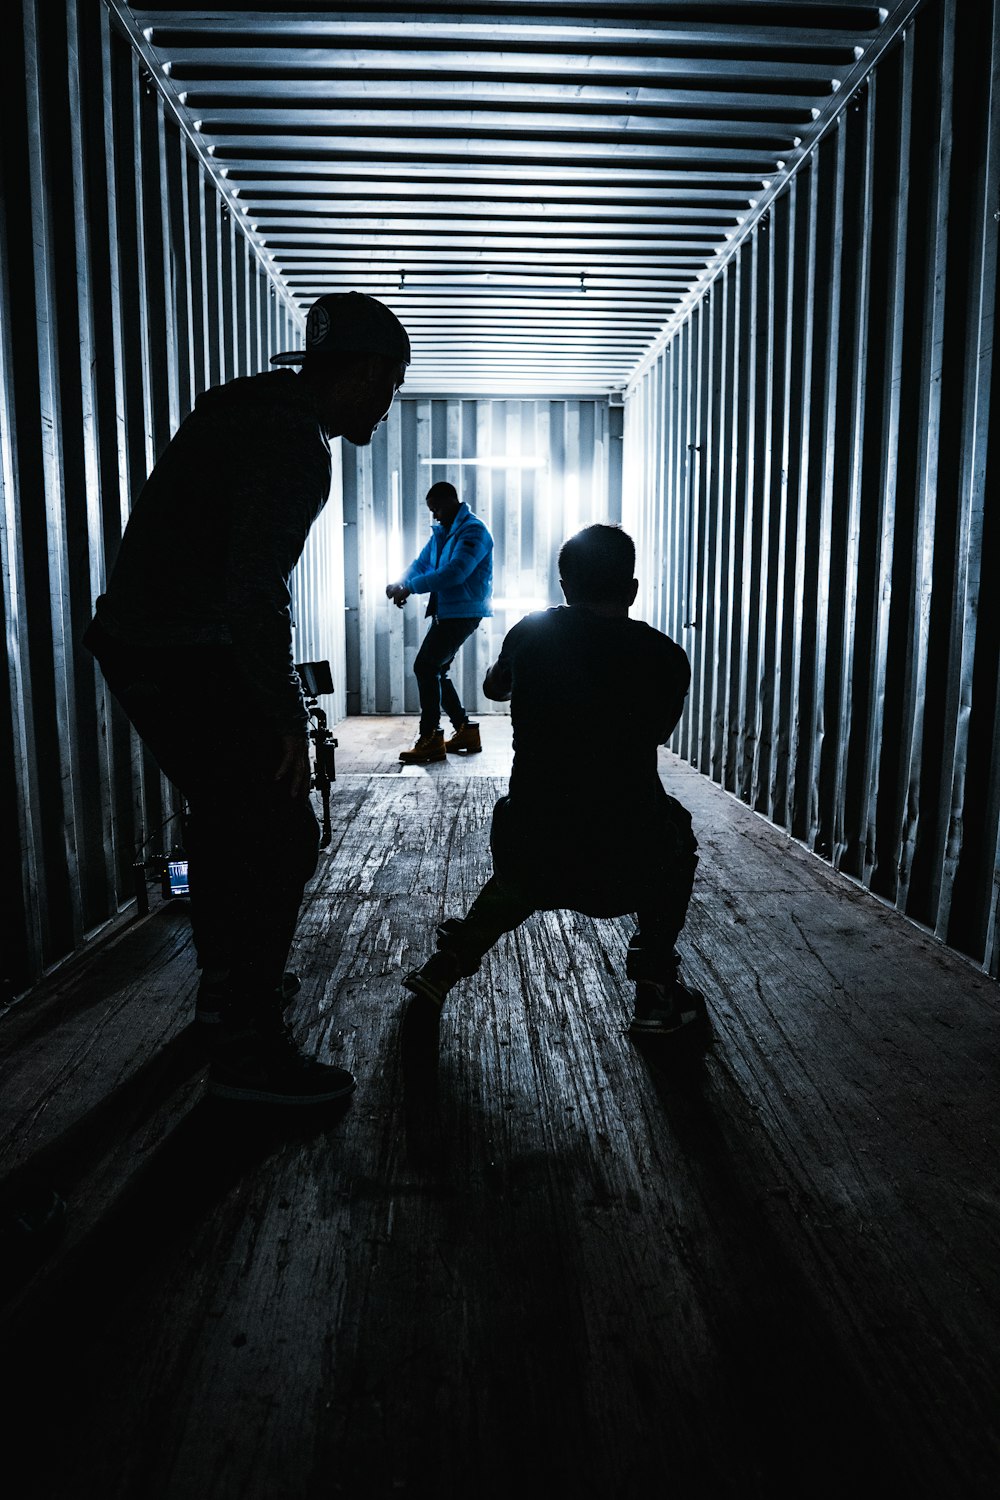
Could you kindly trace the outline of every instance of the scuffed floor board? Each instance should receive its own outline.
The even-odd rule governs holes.
[[[708,996],[714,1039],[704,1057],[673,1064],[664,1047],[630,1042],[624,954],[632,923],[544,912],[501,941],[446,1005],[436,1064],[400,1055],[401,973],[428,954],[441,916],[460,913],[490,869],[485,839],[502,776],[453,760],[415,776],[391,771],[390,746],[412,741],[414,720],[342,722],[334,839],[307,896],[296,947],[296,1031],[357,1074],[358,1090],[345,1112],[290,1122],[209,1103],[195,1057],[183,1079],[154,1061],[183,1043],[195,986],[193,955],[173,919],[149,930],[149,987],[116,979],[129,1019],[86,978],[86,1016],[103,1039],[87,1053],[70,993],[52,1005],[48,1052],[40,1023],[11,1039],[18,1098],[4,1137],[19,1162],[47,1137],[43,1113],[30,1111],[31,1079],[64,1102],[59,1137],[72,1132],[71,1095],[78,1088],[80,1129],[144,1059],[143,1149],[101,1135],[101,1208],[63,1272],[28,1287],[17,1305],[20,1388],[10,1408],[42,1494],[176,1500],[328,1496],[664,1496],[693,1487],[706,1497],[837,1497],[863,1485],[913,1497],[992,1497],[1000,1480],[997,986],[671,757],[663,757],[668,787],[693,811],[702,860],[682,949],[685,972]],[[510,722],[483,721],[489,756],[502,766]],[[162,995],[177,997],[165,1029]]]

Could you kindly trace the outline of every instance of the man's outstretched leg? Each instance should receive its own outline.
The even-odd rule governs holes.
[[[533,914],[534,909],[514,886],[494,874],[486,883],[464,919],[446,919],[437,929],[437,952],[420,967],[405,974],[403,986],[439,1015],[445,997],[458,981],[477,972],[483,956],[505,932],[511,931]]]

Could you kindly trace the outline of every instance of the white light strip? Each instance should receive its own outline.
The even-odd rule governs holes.
[[[543,461],[533,457],[513,457],[498,456],[494,457],[469,457],[465,458],[451,457],[423,458],[419,461],[425,466],[448,466],[463,465],[510,469],[524,469],[544,467]]]
[[[493,597],[492,602],[494,610],[509,612],[518,612],[525,614],[535,611],[544,610],[550,607],[550,602],[547,598],[523,597]]]

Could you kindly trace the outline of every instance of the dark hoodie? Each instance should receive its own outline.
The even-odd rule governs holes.
[[[202,394],[150,474],[134,506],[105,593],[97,600],[97,616],[108,633],[133,645],[161,648],[231,643],[248,692],[247,710],[265,716],[281,734],[304,732],[308,722],[292,657],[289,580],[312,524],[328,498],[332,473],[330,444],[319,409],[301,377],[287,370],[234,380]]]

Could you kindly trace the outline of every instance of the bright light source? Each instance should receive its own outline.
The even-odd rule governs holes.
[[[399,470],[393,469],[390,475],[389,517],[387,544],[387,577],[392,580],[401,578],[405,569],[405,560],[403,552],[403,536]]]
[[[574,536],[579,529],[579,510],[580,506],[579,479],[577,473],[569,472],[565,475],[564,484],[564,536],[569,537]]]
[[[421,459],[421,464],[425,466],[477,466],[506,469],[535,469],[544,467],[543,461],[534,457],[512,457],[504,456],[459,458],[446,456]]]
[[[547,609],[551,602],[546,598],[522,596],[494,596],[492,602],[495,611],[517,612],[523,615],[534,611]]]

